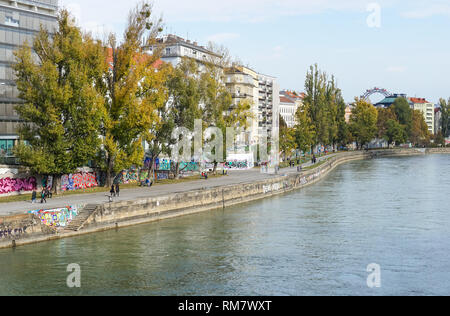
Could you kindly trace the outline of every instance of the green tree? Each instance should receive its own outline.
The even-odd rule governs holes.
[[[162,30],[160,19],[156,23],[152,19],[152,6],[147,2],[141,2],[129,14],[128,22],[122,42],[118,42],[115,34],[110,34],[104,56],[105,60],[109,60],[110,65],[96,83],[98,90],[102,92],[105,104],[103,114],[104,119],[102,124],[103,148],[98,158],[99,166],[106,171],[107,179],[106,186],[112,185],[113,174],[133,166],[142,166],[144,154],[143,142],[149,139],[149,133],[155,120],[158,120],[158,104],[153,102],[148,90],[142,90],[142,81],[156,80],[160,76],[151,68],[159,58],[159,53],[155,52],[151,55],[144,55],[143,46],[152,45]]]
[[[350,129],[352,133],[360,148],[367,144],[375,138],[377,134],[377,127],[378,113],[376,109],[373,105],[366,101],[362,99],[356,99],[356,104],[353,110],[351,118]]]
[[[305,94],[304,103],[308,112],[307,114],[310,118],[314,128],[314,142],[312,146],[320,144],[325,145],[335,145],[339,142],[345,141],[345,139],[339,138],[345,136],[345,104],[341,90],[337,88],[336,80],[333,75],[330,79],[325,72],[320,71],[317,64],[311,67],[306,76],[305,87]]]
[[[298,109],[296,113],[296,121],[297,123],[294,128],[295,143],[297,148],[302,151],[305,152],[309,151],[314,144],[315,140],[316,140],[315,135],[315,129],[310,116],[309,115],[309,111],[306,104],[304,106]]]
[[[407,139],[407,135],[404,126],[403,126],[395,119],[389,119],[386,123],[386,130],[383,136],[383,138],[387,141],[389,146],[394,143],[399,144],[405,143]]]
[[[378,131],[378,138],[382,138],[388,140],[384,137],[387,135],[388,127],[388,121],[392,120],[398,122],[396,115],[392,107],[390,108],[379,108],[378,111],[378,119],[377,123]]]
[[[202,87],[200,77],[200,73],[198,65],[194,59],[184,58],[183,59],[174,70],[173,74],[168,81],[168,86],[172,104],[170,110],[170,119],[173,123],[175,128],[179,127],[183,127],[189,130],[194,130],[194,124],[196,119],[202,119],[203,113],[200,105],[202,98]],[[174,177],[179,177],[180,168],[179,170],[180,162],[175,162]],[[173,156],[172,149],[169,150],[169,155]],[[179,141],[175,138],[175,142]]]
[[[68,12],[62,9],[58,16],[58,27],[53,35],[42,28],[33,43],[33,51],[26,45],[15,52],[16,62],[14,66],[16,74],[16,84],[24,103],[17,106],[16,111],[24,122],[19,131],[21,143],[14,152],[24,165],[28,166],[35,173],[54,176],[53,191],[58,194],[61,175],[74,172],[79,167],[85,166],[95,156],[100,144],[98,136],[102,116],[103,100],[94,87],[93,82],[103,71],[104,63],[101,43],[96,42],[87,35],[83,35],[79,28],[75,26]]]
[[[412,110],[410,105],[406,98],[397,98],[392,105],[393,111],[395,112],[398,122],[402,125],[403,125],[406,131],[408,136],[410,136],[411,132],[412,124]]]
[[[289,156],[296,147],[295,129],[293,128],[289,128],[281,115],[280,116],[279,118],[280,122],[280,126],[279,145],[281,152],[281,154],[285,156],[283,157]]]
[[[450,137],[450,97],[447,102],[443,99],[440,100],[441,116],[442,122],[441,120],[441,125],[442,133],[444,137]]]

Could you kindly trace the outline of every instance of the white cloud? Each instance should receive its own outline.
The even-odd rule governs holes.
[[[228,41],[231,41],[236,39],[240,37],[240,34],[236,33],[219,33],[209,36],[207,39],[207,41],[212,41],[210,42],[218,43],[222,44]]]

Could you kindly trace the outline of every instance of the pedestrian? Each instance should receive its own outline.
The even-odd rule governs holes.
[[[115,192],[118,197],[120,197],[120,187],[118,182],[115,187]]]
[[[115,197],[116,193],[115,195],[115,188],[114,184],[113,184],[110,191],[111,197]]]
[[[37,194],[36,190],[33,190],[32,195],[32,204],[35,204],[36,202]]]
[[[45,203],[43,202],[47,203],[46,197],[45,190],[42,190],[41,195],[41,204]]]

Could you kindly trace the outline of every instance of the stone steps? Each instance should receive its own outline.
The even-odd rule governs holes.
[[[95,211],[97,209],[98,205],[94,204],[88,204],[76,217],[75,219],[71,221],[67,227],[64,229],[67,231],[79,231],[84,225],[90,217]]]

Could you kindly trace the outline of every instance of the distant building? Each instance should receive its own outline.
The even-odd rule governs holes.
[[[244,137],[246,139],[239,139],[239,141],[244,142],[248,146],[256,145],[258,143],[259,129],[258,119],[259,115],[259,86],[258,73],[249,68],[241,66],[234,66],[226,69],[225,74],[226,78],[225,81],[228,89],[232,96],[234,106],[238,105],[241,101],[248,100],[251,104],[251,110],[253,117],[249,123],[249,127]]]
[[[0,0],[0,150],[7,156],[11,156],[13,148],[18,139],[17,129],[21,123],[21,121],[14,109],[17,104],[23,102],[18,98],[19,94],[15,84],[12,66],[14,60],[13,51],[20,47],[26,41],[30,44],[32,44],[34,37],[39,31],[41,25],[45,28],[52,32],[55,27],[56,28],[58,0],[18,0],[14,1]]]
[[[374,105],[379,108],[389,108],[394,103],[397,98],[403,98],[407,100],[411,107],[412,109],[413,107],[413,102],[408,99],[406,94],[394,94],[387,97],[381,101]]]
[[[438,107],[434,109],[435,122],[434,131],[435,135],[437,135],[441,130],[442,119],[442,115],[441,108]]]
[[[289,128],[295,127],[296,123],[296,116],[297,110],[303,106],[303,100],[306,94],[302,93],[297,93],[292,91],[286,90],[282,90],[284,91],[280,91],[280,114],[286,123]]]
[[[345,113],[345,119],[346,123],[350,123],[350,121],[352,114],[353,107],[351,105],[347,105],[349,106],[346,106]]]
[[[432,134],[435,134],[435,119],[434,104],[430,102],[423,98],[409,98],[409,99],[413,104],[413,109],[422,112],[423,115],[426,123],[427,123],[429,132]]]
[[[258,117],[259,131],[259,136],[267,135],[269,142],[273,140],[273,135],[278,137],[279,133],[279,105],[280,101],[279,96],[279,86],[275,77],[260,74],[258,75],[259,91],[259,113]]]
[[[184,57],[191,58],[197,61],[201,64],[208,62],[219,64],[222,58],[222,56],[213,52],[202,46],[198,45],[198,43],[187,40],[175,35],[170,34],[157,39],[157,44],[145,48],[148,54],[152,54],[157,49],[161,49],[162,61],[169,63],[176,67],[181,62]]]

